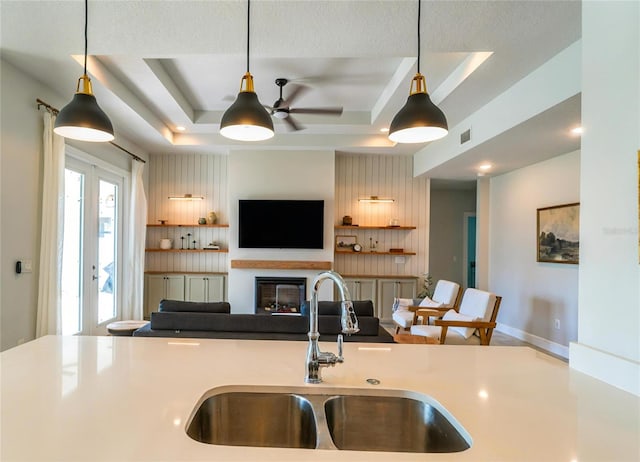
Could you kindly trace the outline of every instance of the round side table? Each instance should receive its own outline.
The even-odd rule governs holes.
[[[107,325],[107,330],[109,334],[116,336],[132,336],[134,331],[141,327],[142,327],[149,323],[149,321],[139,320],[126,320],[120,321],[113,322]]]

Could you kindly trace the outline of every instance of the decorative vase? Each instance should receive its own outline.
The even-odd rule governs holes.
[[[198,224],[202,225],[207,224],[207,219],[203,217],[201,217],[200,219],[199,217]]]
[[[166,250],[171,249],[172,245],[172,240],[170,239],[161,239],[159,245],[160,243],[160,248]]]
[[[217,219],[217,217],[214,211],[210,211],[208,214],[207,221],[208,224],[215,224]]]

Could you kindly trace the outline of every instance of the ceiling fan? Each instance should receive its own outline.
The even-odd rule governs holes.
[[[295,108],[291,106],[296,99],[303,93],[308,90],[308,87],[300,85],[295,85],[293,90],[285,100],[283,97],[283,88],[289,81],[285,78],[278,78],[274,81],[279,88],[279,99],[271,106],[265,106],[273,117],[284,120],[283,121],[288,125],[290,129],[296,131],[304,128],[290,116],[293,114],[305,114],[328,115],[341,115],[343,111],[343,107],[309,108]]]

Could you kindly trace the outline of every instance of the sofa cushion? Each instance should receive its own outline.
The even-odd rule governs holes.
[[[150,325],[152,330],[188,330],[232,332],[260,332],[283,333],[306,333],[308,329],[308,318],[301,316],[277,316],[246,314],[204,313],[152,312]]]
[[[326,315],[341,316],[341,301],[318,301],[318,315]],[[356,317],[370,317],[374,316],[374,311],[373,302],[370,300],[357,300],[352,301]],[[306,300],[301,307],[301,313],[306,316],[309,316],[310,305],[310,301]]]
[[[159,304],[159,312],[191,312],[214,313],[230,313],[230,304],[227,302],[193,302],[173,300],[162,299]]]
[[[336,335],[342,333],[341,319],[340,316],[326,315],[318,315],[318,330],[321,335],[330,334],[334,334]],[[358,336],[378,335],[379,327],[379,320],[377,317],[369,316],[363,316],[358,318],[358,324],[360,331],[353,335]],[[308,317],[304,317],[308,321]]]

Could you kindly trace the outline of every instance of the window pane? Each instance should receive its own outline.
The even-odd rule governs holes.
[[[62,263],[61,288],[61,307],[62,329],[62,335],[72,335],[81,331],[82,284],[82,266],[83,220],[84,175],[66,168],[65,174],[64,230]]]
[[[98,280],[99,286],[98,307],[98,323],[102,323],[116,317],[117,282],[118,278],[116,272],[117,264],[116,260],[117,228],[117,185],[100,179],[99,188],[99,212],[98,245]]]

